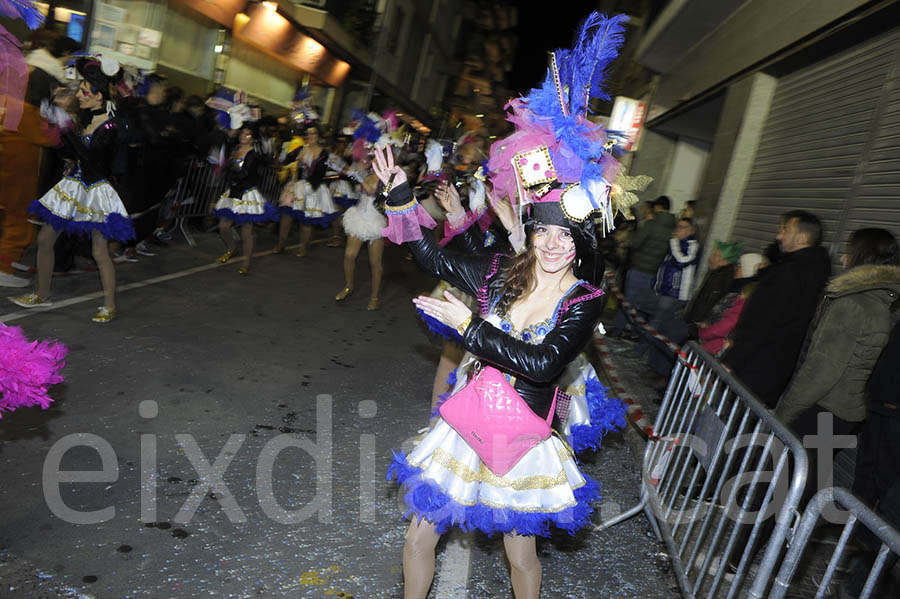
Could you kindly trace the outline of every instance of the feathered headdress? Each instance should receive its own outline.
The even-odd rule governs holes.
[[[292,120],[297,124],[304,125],[302,124],[313,123],[320,121],[320,116],[313,107],[312,103],[312,99],[306,88],[298,90],[295,95],[292,102],[290,115]]]
[[[243,91],[235,92],[222,88],[207,100],[206,105],[219,112],[216,118],[221,127],[228,129],[239,129],[245,124],[259,119],[259,110],[246,104],[246,96]]]
[[[593,236],[593,221],[599,213],[602,217],[604,233],[613,229],[613,216],[609,199],[611,184],[619,173],[620,165],[610,153],[612,147],[602,126],[587,119],[590,97],[609,98],[603,89],[609,66],[616,57],[624,39],[624,14],[610,18],[595,12],[586,19],[572,48],[555,50],[550,57],[550,66],[542,86],[507,104],[508,120],[516,126],[515,133],[492,144],[488,166],[495,191],[500,196],[508,196],[521,210],[524,204],[557,201],[567,221],[582,224],[586,234]]]
[[[368,152],[369,147],[374,145],[403,147],[407,141],[404,128],[400,126],[396,110],[388,110],[382,115],[372,112],[365,114],[358,110],[352,111],[353,121],[341,131],[346,135],[350,135],[353,139],[352,150],[354,161],[360,161]]]

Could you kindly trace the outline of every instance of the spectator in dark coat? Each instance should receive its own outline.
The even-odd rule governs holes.
[[[630,240],[630,267],[626,275],[624,296],[640,312],[653,313],[656,308],[656,294],[653,288],[657,270],[668,252],[670,239],[675,227],[675,216],[669,213],[670,201],[667,196],[661,196],[653,202],[652,218],[640,225]],[[610,336],[620,336],[629,328],[625,313],[620,311]]]
[[[723,359],[739,379],[769,407],[774,407],[793,374],[809,324],[813,317],[824,287],[831,273],[830,259],[826,250],[820,246],[822,230],[819,218],[805,211],[793,211],[784,215],[782,226],[776,238],[784,255],[783,259],[761,271],[759,284],[742,311],[740,319],[732,334],[732,342]]]

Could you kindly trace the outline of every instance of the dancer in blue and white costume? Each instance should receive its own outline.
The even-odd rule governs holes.
[[[91,320],[98,323],[106,323],[116,317],[115,290],[115,268],[109,253],[109,241],[127,242],[136,236],[123,202],[113,184],[113,160],[122,147],[118,141],[118,127],[114,118],[113,85],[121,73],[117,61],[95,57],[80,57],[75,64],[75,71],[81,80],[76,97],[82,112],[80,131],[65,130],[63,134],[65,149],[78,159],[78,167],[75,173],[62,179],[48,192],[29,206],[29,210],[44,222],[38,235],[37,286],[35,293],[9,299],[20,306],[28,308],[50,305],[50,288],[54,264],[54,244],[60,233],[89,234],[92,240],[92,252],[99,271],[105,301]],[[61,110],[49,108],[45,110],[54,122],[67,120]]]
[[[492,145],[488,170],[498,198],[508,197],[520,215],[527,214],[524,251],[517,256],[456,254],[441,248],[427,229],[436,225],[413,197],[405,175],[388,152],[375,151],[375,172],[390,191],[386,207],[389,223],[384,233],[393,241],[406,243],[422,267],[479,299],[478,315],[449,293],[443,300],[420,295],[413,303],[427,315],[459,333],[464,350],[503,373],[536,417],[552,419],[555,430],[560,430],[559,414],[550,412],[564,371],[591,338],[602,310],[601,291],[583,280],[595,250],[597,233],[612,230],[610,192],[619,164],[610,156],[604,129],[584,117],[591,94],[601,91],[604,74],[623,41],[624,17],[608,19],[594,12],[585,22],[575,49],[553,52],[550,71],[542,87],[511,103],[510,119],[518,131]],[[441,417],[409,455],[397,454],[388,473],[402,484],[402,494],[411,518],[403,554],[404,599],[425,599],[434,574],[434,551],[441,534],[453,526],[503,535],[516,599],[535,599],[540,596],[541,572],[534,537],[549,535],[551,525],[573,533],[590,524],[591,504],[599,498],[599,486],[581,472],[568,445],[556,434],[534,445],[505,475],[492,472],[466,440]]]
[[[258,222],[270,222],[278,219],[278,214],[274,207],[264,198],[258,189],[260,174],[261,158],[254,148],[255,135],[252,125],[244,124],[238,132],[238,145],[233,151],[229,159],[227,172],[228,186],[215,205],[214,214],[219,220],[219,233],[226,246],[226,251],[217,261],[223,263],[227,262],[234,256],[236,249],[231,227],[236,225],[240,228],[243,256],[243,263],[238,272],[242,274],[248,274],[254,243],[253,225]]]
[[[301,242],[296,255],[304,258],[308,253],[314,225],[320,227],[327,227],[340,216],[324,178],[327,171],[328,151],[321,144],[321,138],[318,127],[315,123],[307,123],[304,135],[305,143],[297,158],[297,169],[298,177],[282,195],[280,209],[282,213],[282,223],[289,222],[284,220],[291,218],[300,223]]]

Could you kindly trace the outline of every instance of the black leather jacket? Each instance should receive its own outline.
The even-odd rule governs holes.
[[[244,157],[243,161],[239,163],[233,159],[230,161],[228,174],[229,178],[230,192],[230,197],[240,199],[246,191],[258,185],[259,181],[259,170],[261,166],[261,157],[255,150],[251,149]]]
[[[430,231],[423,230],[423,239],[407,243],[421,267],[452,285],[479,299],[482,314],[474,316],[463,337],[463,347],[484,362],[515,376],[515,388],[536,414],[544,418],[548,414],[557,382],[566,367],[583,349],[588,342],[602,310],[601,291],[586,283],[578,286],[561,303],[555,326],[539,344],[528,343],[509,335],[485,320],[489,309],[501,297],[504,262],[509,258],[500,254],[458,254],[439,246]],[[413,198],[408,183],[392,188],[387,205],[400,206],[409,203]],[[554,417],[554,426],[559,428],[559,421]]]
[[[67,131],[62,134],[63,143],[68,153],[77,159],[80,172],[80,179],[87,187],[101,180],[106,180],[111,184],[115,184],[112,166],[117,146],[118,127],[114,120],[109,119],[97,127],[90,136],[84,136],[74,131]]]

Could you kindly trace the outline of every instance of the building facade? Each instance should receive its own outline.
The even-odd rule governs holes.
[[[347,123],[353,110],[399,109],[414,126],[424,129],[442,112],[448,82],[457,76],[461,63],[453,56],[463,21],[465,0],[435,0],[429,3],[412,0],[315,0],[307,2],[238,0],[108,0],[85,3],[85,43],[88,50],[113,56],[122,63],[161,73],[190,94],[205,95],[222,86],[246,92],[250,99],[272,113],[287,110],[299,88],[309,89],[325,123],[338,128]]]
[[[792,209],[806,209],[820,216],[825,227],[824,242],[837,264],[851,231],[864,226],[884,227],[900,235],[900,26],[899,3],[856,0],[695,0],[669,2],[652,14],[634,58],[655,74],[647,91],[650,107],[640,147],[633,158],[632,171],[656,176],[652,192],[672,194],[676,206],[694,198],[706,239],[741,240],[748,250],[761,250],[776,234],[780,214]]]

